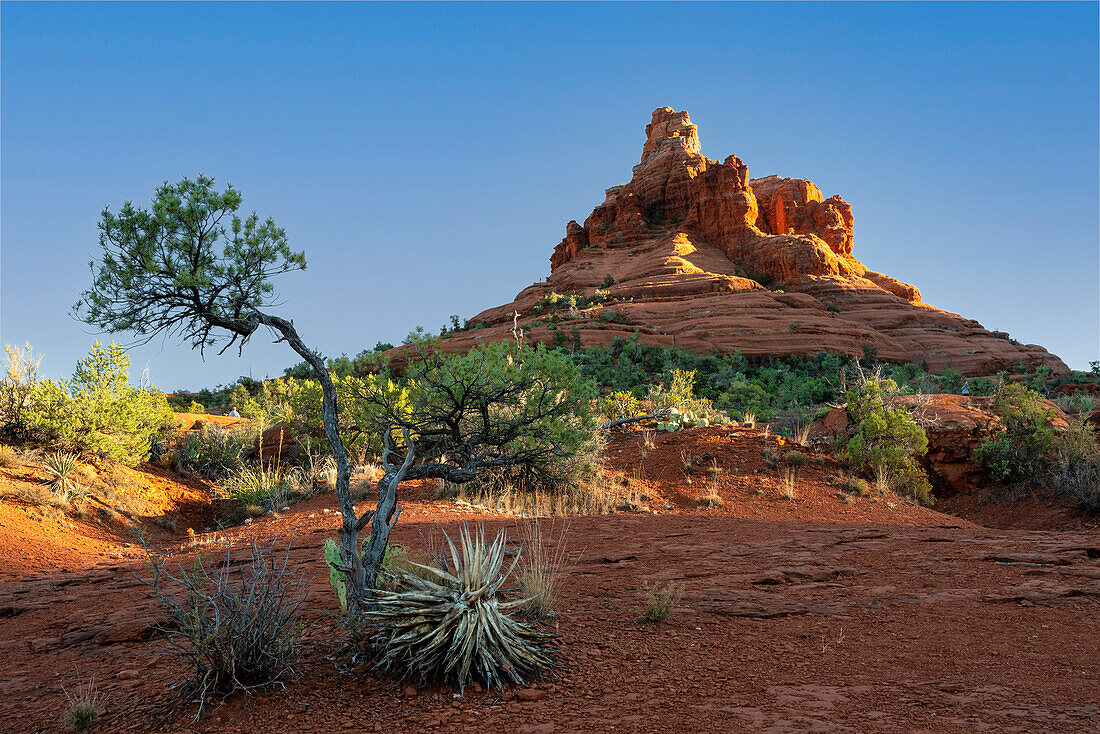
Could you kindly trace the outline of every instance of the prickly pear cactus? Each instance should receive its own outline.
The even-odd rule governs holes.
[[[334,540],[330,538],[326,542],[324,548],[324,553],[325,559],[330,571],[330,583],[338,597],[342,613],[347,611],[347,592],[343,572],[338,569],[341,564],[341,556],[339,547]]]

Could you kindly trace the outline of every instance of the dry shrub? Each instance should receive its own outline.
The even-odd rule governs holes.
[[[0,445],[0,467],[11,467],[17,464],[17,456],[15,451],[11,446],[5,445]]]
[[[871,488],[868,482],[862,478],[854,477],[846,477],[837,484],[839,489],[849,495],[868,496],[871,492]]]
[[[531,618],[540,620],[555,616],[561,580],[564,575],[578,560],[568,553],[568,522],[563,522],[558,525],[552,522],[548,526],[536,520],[528,520],[523,526],[522,553],[518,581],[521,588],[528,597],[525,610]]]
[[[63,507],[63,503],[46,485],[25,483],[20,482],[9,486],[0,487],[0,497],[7,500],[19,502],[37,508],[58,508]]]
[[[145,547],[153,574],[151,580],[144,580],[167,609],[167,622],[161,628],[174,652],[192,671],[191,679],[176,685],[181,703],[197,703],[196,720],[201,715],[208,699],[215,695],[227,696],[280,683],[296,673],[298,621],[307,586],[306,579],[299,573],[289,570],[289,551],[278,552],[276,539],[262,545],[253,539],[250,545],[250,563],[239,565],[232,562],[230,542],[225,542],[225,561],[216,566],[198,561],[191,570],[168,571],[166,560]]]
[[[783,459],[786,464],[791,467],[801,467],[810,463],[812,459],[807,453],[797,450],[787,452],[783,455]]]
[[[641,617],[641,621],[651,623],[658,623],[667,619],[681,599],[683,594],[683,586],[670,582],[666,586],[655,585],[651,586],[647,584],[645,588],[647,593],[646,607]]]

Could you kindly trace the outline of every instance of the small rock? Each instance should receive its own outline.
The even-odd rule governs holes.
[[[540,700],[546,697],[547,693],[545,690],[526,688],[518,691],[516,696],[520,701],[531,702]]]
[[[415,698],[418,693],[417,689],[411,685],[407,685],[404,689],[404,695],[408,698]]]
[[[116,678],[120,680],[130,680],[137,679],[141,675],[140,671],[136,670],[123,670],[116,673]]]

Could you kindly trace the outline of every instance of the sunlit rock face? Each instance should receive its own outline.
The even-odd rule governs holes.
[[[444,339],[444,349],[465,351],[481,341],[511,339],[514,317],[528,340],[550,342],[563,331],[571,344],[606,344],[617,336],[636,336],[644,342],[705,352],[738,350],[749,356],[812,355],[824,351],[860,356],[872,348],[883,361],[922,363],[934,371],[950,366],[968,375],[988,374],[1023,363],[1067,370],[1063,362],[1039,346],[1014,344],[1006,334],[985,330],[978,322],[923,304],[917,287],[868,269],[853,255],[854,231],[852,207],[838,195],[826,197],[810,180],[773,175],[750,179],[747,165],[734,154],[720,162],[702,156],[699,135],[687,112],[656,108],[646,129],[641,155],[628,183],[607,188],[605,199],[582,224],[570,220],[563,240],[552,250],[550,277],[521,291],[514,301],[470,318],[478,327]],[[599,288],[607,297],[570,310],[546,305],[551,293],[591,298]]]

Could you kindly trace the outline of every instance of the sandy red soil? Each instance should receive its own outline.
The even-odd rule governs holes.
[[[737,731],[1080,732],[1100,730],[1100,531],[993,531],[892,497],[842,502],[830,480],[840,472],[828,459],[801,469],[796,500],[780,498],[778,472],[763,465],[763,440],[757,433],[712,429],[693,434],[690,446],[718,457],[723,508],[701,510],[694,498],[706,493],[703,482],[682,483],[684,438],[662,434],[644,460],[640,456],[640,434],[614,438],[608,450],[614,470],[630,475],[641,464],[630,489],[646,494],[651,511],[571,519],[567,542],[580,559],[563,582],[559,620],[561,667],[529,691],[486,693],[427,689],[408,696],[403,686],[346,666],[336,604],[320,556],[338,521],[330,494],[226,533],[241,548],[249,537],[278,537],[289,544],[293,565],[310,576],[300,676],[280,689],[215,704],[198,723],[182,712],[166,726],[169,731],[234,732],[274,731],[699,732]],[[144,572],[139,550],[106,533],[76,543],[65,561],[44,554],[31,557],[0,586],[0,731],[60,731],[65,695],[93,674],[106,696],[106,715],[96,731],[145,731],[173,699],[169,686],[185,674],[153,629],[161,609],[134,574]],[[428,499],[430,488],[413,486],[394,541],[418,550],[432,528],[476,519],[518,535],[519,521]],[[647,583],[682,583],[684,598],[668,621],[657,626],[639,622]],[[0,553],[7,564],[27,537],[8,533],[20,509],[6,508]],[[174,563],[193,563],[195,550],[163,536],[161,546]],[[210,558],[219,546],[203,546]]]

